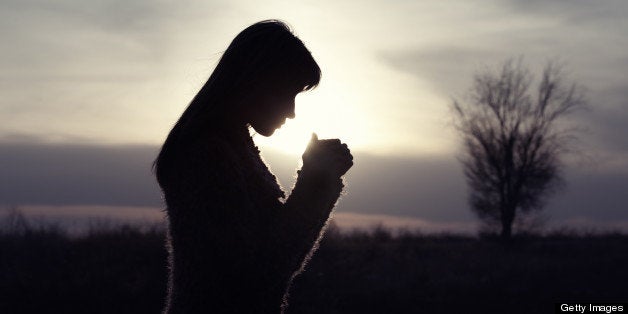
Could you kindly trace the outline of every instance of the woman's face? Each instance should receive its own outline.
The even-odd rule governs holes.
[[[279,88],[267,88],[263,90],[257,95],[253,95],[251,106],[252,108],[249,118],[249,122],[256,132],[264,136],[270,136],[279,128],[284,124],[286,119],[291,119],[295,117],[295,97],[302,90],[292,87],[283,87]]]

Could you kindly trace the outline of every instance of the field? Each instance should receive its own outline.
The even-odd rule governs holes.
[[[628,302],[628,236],[619,234],[595,235],[580,235],[573,233],[518,237],[508,245],[494,238],[447,235],[424,235],[417,232],[409,232],[394,236],[384,228],[344,233],[332,227],[321,243],[320,248],[293,285],[288,313],[554,313],[554,302]],[[166,259],[163,230],[159,227],[145,228],[119,226],[92,230],[80,237],[69,236],[57,228],[25,228],[3,232],[0,236],[0,313],[160,313],[166,289]]]

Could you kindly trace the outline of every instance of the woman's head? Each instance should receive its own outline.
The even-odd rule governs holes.
[[[230,90],[232,108],[225,114],[246,120],[260,134],[268,136],[274,132],[275,128],[280,126],[285,119],[294,117],[294,98],[301,91],[312,89],[319,83],[321,74],[320,69],[310,53],[301,40],[296,37],[285,23],[273,19],[259,22],[248,27],[236,36],[223,55],[212,76],[230,86],[223,91]]]
[[[264,83],[283,84],[299,84],[302,90],[307,90],[316,86],[319,82],[321,74],[319,67],[301,40],[296,37],[285,23],[275,20],[266,20],[251,25],[238,34],[227,48],[212,75],[217,80],[225,81],[233,90],[239,91],[254,88]]]
[[[321,75],[321,70],[301,40],[296,37],[285,23],[277,20],[264,20],[249,26],[236,36],[225,51],[208,80],[190,103],[169,134],[156,161],[158,180],[162,161],[169,158],[170,152],[175,152],[178,146],[197,139],[205,134],[223,131],[237,124],[250,124],[260,134],[268,136],[287,118],[294,118],[294,98],[299,92],[311,89],[318,85]]]
[[[213,127],[217,124],[231,123],[235,120],[246,123],[255,121],[245,121],[255,118],[254,114],[267,111],[262,100],[269,98],[267,96],[288,90],[304,91],[314,88],[320,81],[321,71],[311,54],[300,39],[296,37],[285,23],[275,20],[266,20],[251,25],[238,34],[227,48],[210,77],[186,110],[179,121],[187,134],[196,133],[200,130]]]

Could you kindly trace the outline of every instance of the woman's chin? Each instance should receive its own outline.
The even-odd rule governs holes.
[[[265,126],[253,125],[252,126],[256,133],[266,137],[272,136],[275,132],[276,130],[280,129],[283,125],[283,123],[280,124],[270,125]]]
[[[277,128],[265,128],[263,129],[255,129],[256,132],[261,135],[267,137],[269,137],[273,135],[276,129]]]

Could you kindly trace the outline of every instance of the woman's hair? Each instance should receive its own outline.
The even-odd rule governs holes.
[[[300,39],[296,37],[284,22],[277,20],[264,20],[249,26],[236,36],[223,54],[210,77],[185,110],[170,132],[153,166],[159,183],[163,183],[165,172],[163,171],[177,155],[175,152],[202,134],[220,129],[222,122],[230,120],[230,116],[240,114],[243,105],[255,105],[250,102],[245,103],[249,93],[261,89],[291,85],[303,90],[309,90],[318,85],[321,75],[320,69],[309,51]]]

